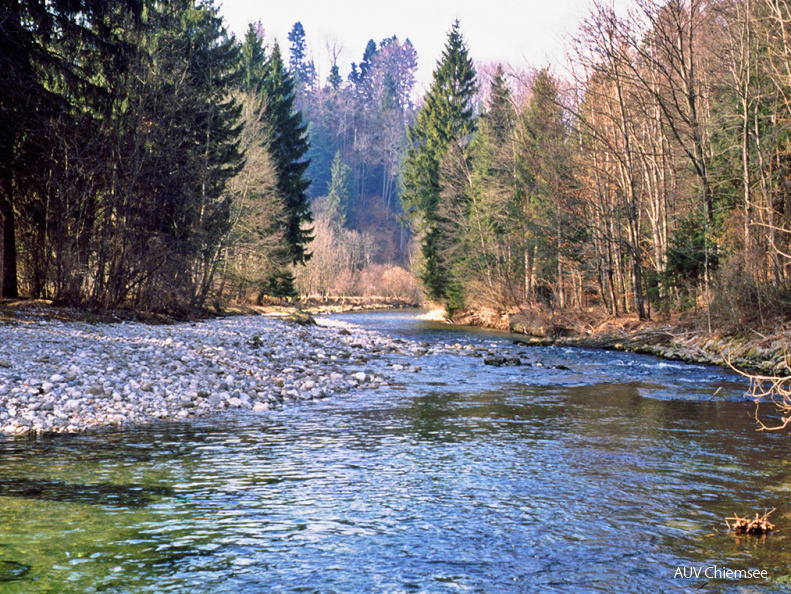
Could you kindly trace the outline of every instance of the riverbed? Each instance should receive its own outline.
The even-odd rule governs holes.
[[[482,592],[786,592],[791,563],[785,535],[790,525],[788,435],[757,432],[740,377],[716,368],[670,362],[643,355],[556,347],[522,347],[509,334],[456,328],[422,321],[412,312],[334,315],[319,322],[381,334],[404,348],[378,353],[359,364],[368,378],[387,378],[375,388],[363,384],[325,398],[301,399],[261,412],[233,407],[194,419],[71,435],[43,435],[0,440],[0,592]],[[726,533],[725,516],[773,509],[781,532],[764,539],[738,538]],[[765,570],[769,579],[727,579],[721,570]],[[482,352],[520,359],[521,365],[484,365]],[[679,577],[679,568],[699,568],[700,578]]]

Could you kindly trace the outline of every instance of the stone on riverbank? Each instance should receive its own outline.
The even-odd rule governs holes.
[[[418,343],[330,320],[304,326],[262,316],[242,316],[180,324],[156,325],[134,322],[88,324],[84,322],[43,319],[0,326],[0,341],[8,350],[0,370],[0,433],[19,435],[34,432],[79,432],[105,426],[129,426],[161,421],[183,421],[231,410],[239,414],[261,414],[290,402],[309,401],[346,393],[380,389],[394,383],[387,373],[417,373],[421,368],[412,362],[416,357],[444,354],[474,354],[458,345]]]

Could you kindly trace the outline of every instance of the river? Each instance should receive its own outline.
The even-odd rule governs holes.
[[[417,373],[403,373],[391,387],[302,403],[261,415],[237,412],[191,423],[161,424],[135,430],[0,440],[0,593],[181,592],[484,592],[790,592],[791,558],[786,539],[791,523],[788,496],[791,486],[788,434],[755,432],[752,405],[743,400],[745,385],[737,376],[715,368],[675,363],[633,354],[553,347],[521,348],[505,333],[454,328],[421,321],[412,312],[334,315],[332,320],[357,324],[408,340],[490,346],[517,353],[533,366],[491,367],[474,358],[449,354],[410,361],[423,369]],[[763,539],[738,538],[726,533],[725,516],[751,514],[771,507],[782,532]],[[765,570],[769,579],[727,579],[723,570]],[[370,362],[372,371],[403,361],[388,355]],[[698,569],[700,578],[679,577],[681,568]]]

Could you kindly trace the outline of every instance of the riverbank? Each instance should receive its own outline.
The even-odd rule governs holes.
[[[78,432],[109,425],[132,426],[164,420],[185,420],[232,408],[263,412],[291,401],[315,399],[356,389],[376,389],[388,384],[382,372],[371,372],[365,367],[370,353],[395,352],[398,346],[386,337],[355,328],[311,326],[260,316],[243,316],[184,323],[155,325],[137,322],[95,323],[59,319],[51,316],[37,317],[32,314],[0,326],[0,428],[6,434]]]
[[[0,320],[0,433],[12,434],[80,432],[108,426],[132,427],[160,421],[185,421],[233,409],[262,414],[290,403],[400,385],[410,382],[408,374],[421,371],[413,362],[428,355],[449,354],[477,358],[482,365],[512,364],[525,356],[518,353],[522,346],[563,345],[629,351],[689,362],[723,364],[723,353],[729,352],[736,367],[765,369],[767,373],[787,373],[783,338],[763,338],[761,343],[654,325],[633,327],[633,321],[619,320],[585,332],[551,330],[553,336],[528,336],[502,348],[462,346],[455,344],[419,342],[328,320],[317,325],[309,315],[295,315],[291,308],[236,311],[227,317],[173,323],[154,323],[123,320],[97,321],[86,312],[28,303]],[[507,330],[517,330],[524,317],[504,318]]]
[[[21,435],[36,433],[76,433],[110,426],[133,427],[163,421],[186,421],[231,410],[260,414],[296,402],[389,388],[409,382],[409,375],[422,369],[413,363],[419,358],[450,354],[477,358],[483,367],[485,358],[502,355],[494,350],[441,342],[429,343],[398,338],[350,324],[321,319],[319,325],[307,315],[241,315],[179,323],[97,322],[80,319],[84,312],[28,304],[12,317],[0,320],[0,434]]]
[[[640,321],[634,316],[622,316],[618,318],[603,318],[584,312],[553,316],[537,309],[502,312],[486,309],[459,311],[450,322],[456,324],[495,328],[527,336],[521,342],[527,346],[542,346],[555,345],[605,349],[653,355],[670,360],[732,367],[746,372],[783,377],[791,375],[791,332],[782,326],[770,333],[749,329],[708,331],[700,328],[700,322],[678,319],[656,322]]]

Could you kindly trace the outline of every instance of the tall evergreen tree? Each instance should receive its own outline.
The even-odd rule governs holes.
[[[359,65],[359,76],[355,84],[359,96],[362,101],[366,103],[370,102],[373,97],[373,86],[372,76],[375,60],[378,53],[377,43],[371,39],[368,42],[364,51],[363,58]]]
[[[342,80],[338,66],[334,63],[331,68],[329,77],[328,77],[327,81],[331,88],[335,91],[339,91]]]
[[[260,22],[257,26],[250,23],[240,50],[240,65],[242,72],[242,89],[247,92],[257,92],[265,76],[266,54],[260,31],[261,27]]]
[[[224,192],[226,184],[242,167],[243,161],[239,151],[239,138],[241,129],[238,124],[241,109],[232,96],[232,90],[238,87],[240,75],[237,66],[239,59],[237,43],[227,33],[217,8],[210,2],[204,2],[197,6],[191,6],[182,18],[182,29],[187,36],[190,58],[187,68],[198,99],[195,111],[195,128],[199,144],[201,173],[199,209],[195,232],[196,249],[193,284],[193,305],[202,304],[211,289],[218,261],[218,252],[223,238],[230,228],[230,203]]]
[[[432,84],[414,124],[410,129],[409,136],[412,146],[408,152],[404,167],[404,191],[402,198],[412,215],[411,220],[414,229],[422,238],[421,248],[423,259],[422,280],[431,299],[446,300],[452,283],[449,267],[443,255],[443,244],[449,240],[439,217],[440,194],[441,190],[440,165],[451,143],[465,144],[475,128],[473,100],[476,92],[476,71],[461,33],[458,19],[450,30],[442,56],[434,72]]]
[[[303,25],[297,21],[288,35],[288,39],[290,43],[289,69],[294,80],[306,90],[310,89],[314,86],[315,80],[315,67],[312,61],[308,60],[306,42],[306,36]]]
[[[568,133],[564,120],[564,111],[560,103],[557,84],[545,67],[539,71],[533,83],[532,95],[524,115],[526,132],[526,165],[534,182],[530,194],[526,196],[528,212],[532,208],[534,227],[542,225],[546,251],[543,255],[545,269],[554,268],[555,286],[555,304],[561,308],[565,306],[563,247],[573,232],[573,225],[569,219],[570,211],[569,198],[574,187],[571,149],[568,145]]]
[[[331,170],[331,180],[329,184],[327,198],[327,205],[330,215],[331,220],[335,221],[339,227],[345,226],[347,221],[349,194],[348,182],[351,171],[349,167],[345,165],[341,156],[340,151],[337,151],[333,160]]]
[[[0,4],[0,71],[2,78],[0,97],[0,219],[2,223],[0,295],[15,298],[18,294],[18,274],[17,217],[26,210],[25,202],[32,194],[41,193],[41,181],[47,178],[49,172],[62,171],[63,161],[49,158],[57,144],[57,132],[52,136],[55,120],[64,123],[64,130],[80,128],[74,113],[89,114],[103,104],[106,109],[108,93],[99,81],[106,80],[96,72],[106,63],[116,68],[123,66],[122,50],[111,24],[115,13],[138,14],[139,6],[135,0],[86,0],[82,2],[46,2],[42,0],[6,0]]]
[[[513,298],[511,287],[514,279],[514,270],[520,263],[525,231],[522,225],[524,213],[518,204],[525,185],[524,180],[520,179],[514,142],[515,137],[516,113],[502,68],[498,66],[490,88],[489,99],[470,148],[469,200],[466,205],[463,258],[463,274],[468,283],[486,284],[489,296],[495,296],[502,301]]]
[[[306,37],[303,25],[298,21],[293,26],[288,35],[288,40],[290,44],[289,68],[293,76],[298,77],[303,69],[306,56]]]
[[[311,182],[305,175],[310,162],[305,156],[309,148],[309,143],[306,131],[307,127],[303,122],[301,114],[295,108],[295,91],[293,78],[283,63],[279,47],[276,43],[267,64],[266,76],[260,89],[266,104],[265,116],[271,137],[270,151],[273,158],[277,174],[277,189],[283,199],[287,215],[285,235],[289,257],[294,264],[303,263],[309,258],[308,245],[312,239],[312,232],[307,226],[312,222],[312,218],[307,190]]]

